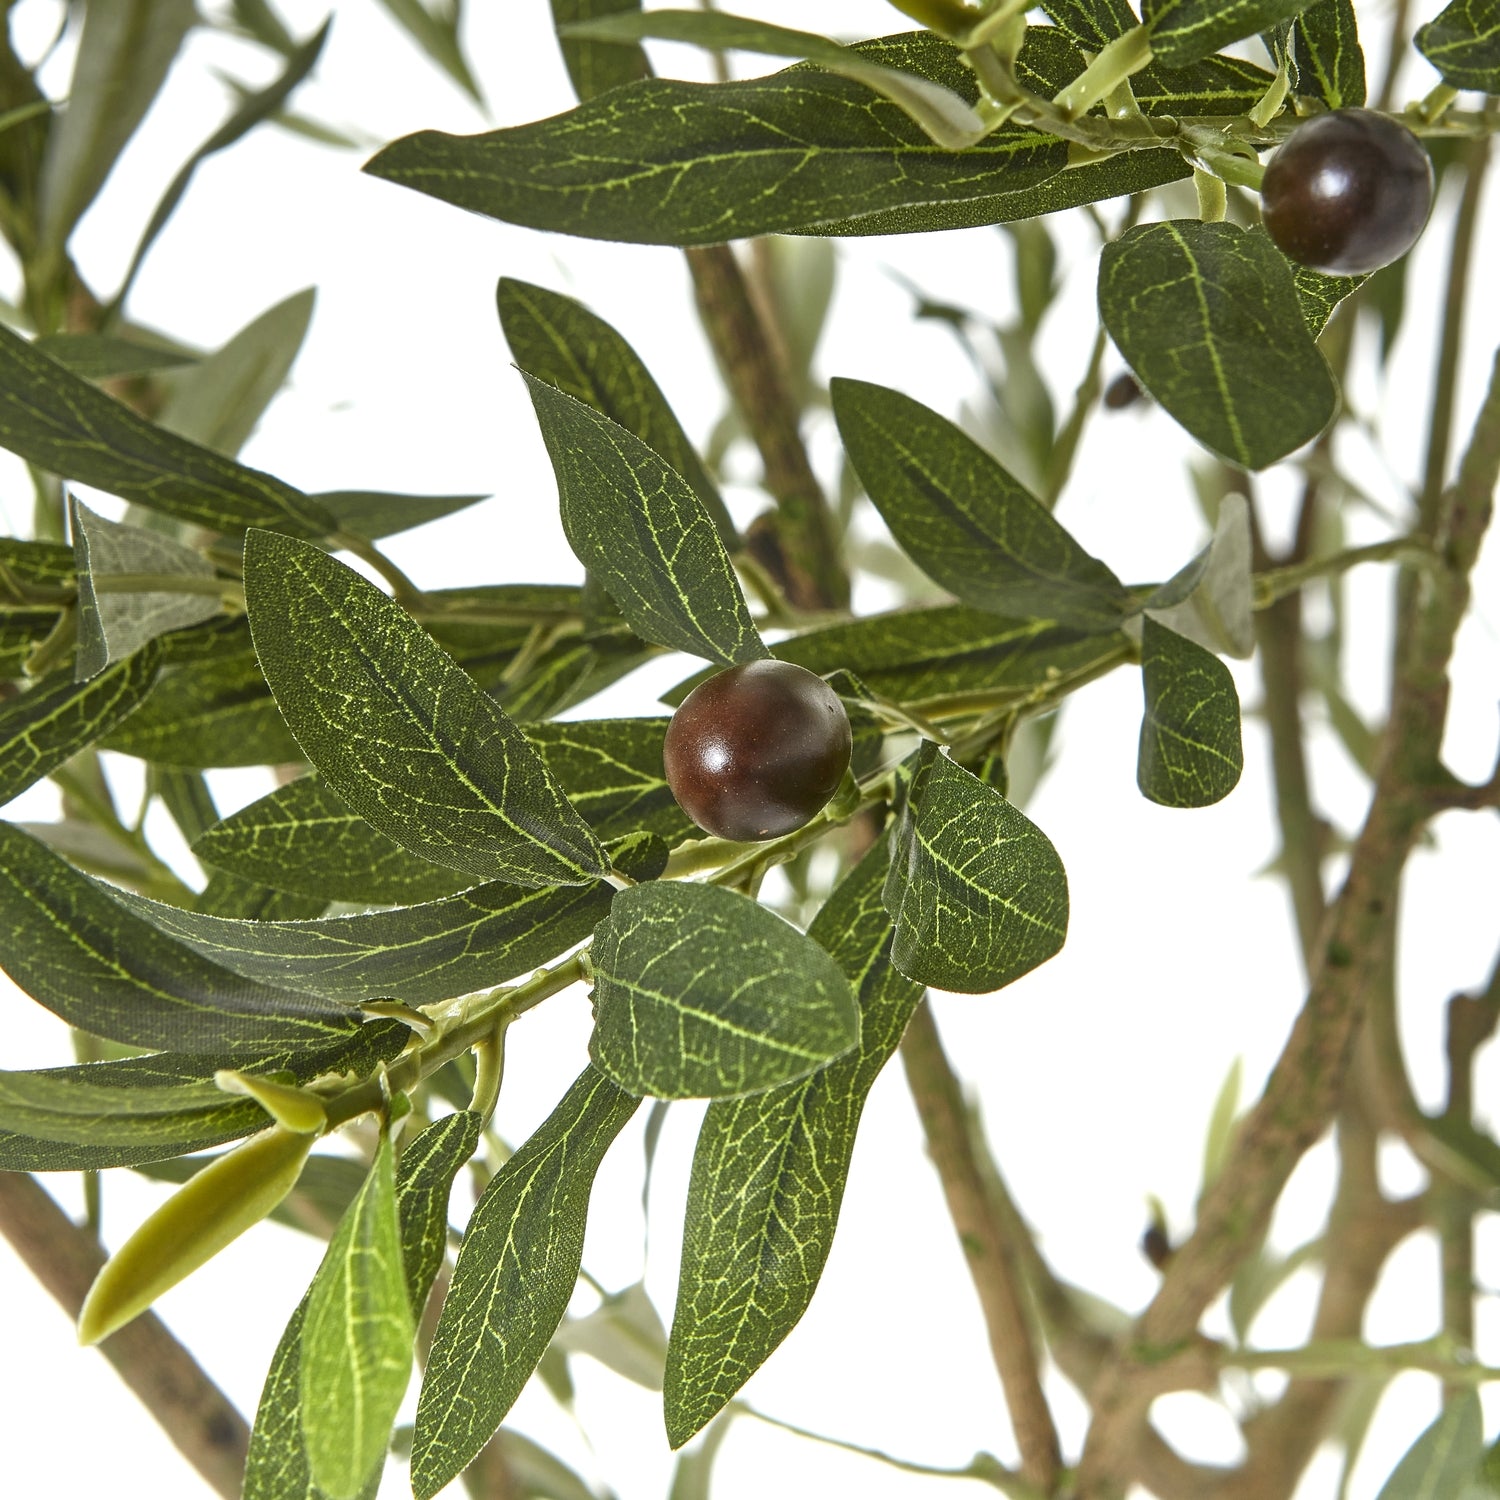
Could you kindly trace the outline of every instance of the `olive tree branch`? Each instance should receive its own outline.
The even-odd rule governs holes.
[[[931,1156],[980,1302],[994,1363],[1002,1384],[1020,1454],[1022,1477],[1042,1495],[1054,1494],[1061,1475],[1061,1454],[1057,1431],[1043,1392],[1021,1277],[1019,1247],[998,1215],[992,1212],[972,1147],[960,1084],[946,1056],[929,1006],[925,998],[918,1006],[900,1045],[902,1062]]]
[[[215,1492],[229,1500],[238,1500],[249,1431],[242,1416],[154,1313],[145,1313],[103,1341],[97,1346],[175,1445]],[[32,1176],[17,1172],[0,1172],[0,1232],[69,1317],[76,1320],[88,1291],[107,1256],[95,1239],[71,1220]]]
[[[1082,1500],[1115,1496],[1123,1490],[1129,1453],[1148,1410],[1155,1367],[1191,1345],[1200,1317],[1253,1242],[1266,1231],[1275,1202],[1300,1157],[1322,1134],[1336,1111],[1365,1002],[1380,981],[1401,873],[1431,808],[1427,790],[1435,774],[1449,695],[1447,668],[1456,634],[1470,602],[1470,574],[1492,512],[1493,493],[1500,470],[1500,363],[1497,358],[1485,400],[1455,482],[1441,503],[1432,533],[1443,563],[1398,613],[1396,634],[1406,640],[1392,688],[1392,711],[1379,751],[1374,794],[1342,888],[1331,906],[1318,941],[1309,994],[1264,1091],[1237,1133],[1224,1169],[1202,1198],[1197,1227],[1169,1264],[1156,1296],[1138,1320],[1131,1341],[1106,1369],[1092,1391],[1094,1417],[1078,1474]]]

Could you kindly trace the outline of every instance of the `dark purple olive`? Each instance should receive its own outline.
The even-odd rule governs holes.
[[[1390,118],[1364,109],[1346,109],[1315,116],[1296,128],[1266,166],[1261,191],[1263,223],[1271,238],[1290,259],[1326,274],[1346,276],[1373,272],[1407,254],[1422,232],[1433,202],[1434,176],[1430,159],[1413,132]]]
[[[837,695],[821,678],[799,666],[770,658],[727,669],[695,687],[677,710],[664,737],[665,777],[679,805],[698,827],[715,836],[736,841],[761,841],[795,831],[821,810],[837,790],[850,763],[852,739],[848,716]]]

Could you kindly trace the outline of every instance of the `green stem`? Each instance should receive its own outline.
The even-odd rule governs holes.
[[[1214,174],[1195,167],[1193,175],[1198,200],[1200,220],[1206,223],[1224,222],[1227,211],[1227,194],[1224,179]]]
[[[1254,575],[1252,608],[1261,610],[1317,579],[1334,577],[1366,562],[1398,561],[1407,566],[1431,568],[1439,566],[1441,561],[1429,543],[1417,537],[1405,536],[1346,550],[1328,557],[1268,570]]]
[[[392,561],[372,542],[353,533],[339,531],[332,534],[330,539],[337,547],[350,552],[368,564],[389,584],[397,601],[408,607],[424,598],[423,593],[396,564]]]
[[[1049,456],[1042,498],[1049,508],[1054,508],[1071,473],[1085,426],[1099,399],[1102,388],[1102,363],[1106,348],[1106,337],[1102,326],[1096,336],[1085,373],[1075,392],[1073,404],[1067,419],[1058,433]]]
[[[970,28],[980,17],[980,13],[954,0],[889,0],[894,7],[923,26],[951,40],[957,41],[966,38]]]
[[[1053,103],[1066,120],[1076,120],[1106,98],[1124,81],[1150,63],[1152,56],[1149,28],[1138,25],[1108,44],[1079,75],[1054,97]]]
[[[1459,96],[1459,90],[1443,82],[1432,89],[1416,108],[1416,112],[1424,124],[1432,125],[1437,123]]]
[[[1258,128],[1263,128],[1280,113],[1285,103],[1290,87],[1290,74],[1287,60],[1283,58],[1275,78],[1262,97],[1247,113],[1249,119]]]

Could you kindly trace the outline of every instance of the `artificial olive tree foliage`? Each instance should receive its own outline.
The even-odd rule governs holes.
[[[502,1423],[533,1376],[564,1402],[591,1185],[609,1146],[647,1100],[709,1099],[691,1172],[677,1304],[665,1328],[638,1286],[606,1297],[589,1345],[663,1395],[665,1443],[686,1445],[673,1496],[708,1495],[713,1454],[746,1384],[807,1310],[829,1251],[865,1096],[898,1051],[974,1282],[1020,1459],[1012,1468],[983,1453],[959,1473],[1014,1497],[1286,1497],[1325,1438],[1353,1465],[1383,1382],[1408,1366],[1445,1377],[1448,1404],[1387,1482],[1386,1500],[1500,1495],[1475,1393],[1473,1223],[1500,1193],[1500,1146],[1473,1117],[1471,1063],[1500,1018],[1500,976],[1449,1006],[1450,1107],[1434,1118],[1416,1106],[1395,1038],[1394,915],[1402,868],[1435,813],[1500,805],[1500,784],[1467,785],[1441,764],[1449,661],[1500,470],[1500,384],[1491,384],[1471,436],[1452,431],[1462,318],[1500,70],[1493,0],[1458,0],[1410,37],[1404,5],[1367,52],[1351,0],[1046,0],[898,0],[906,29],[852,45],[724,13],[552,0],[576,104],[545,120],[469,137],[423,131],[377,150],[363,170],[469,211],[572,236],[683,247],[733,408],[723,441],[698,453],[623,331],[555,288],[500,280],[496,327],[528,387],[579,570],[573,580],[425,589],[389,561],[381,540],[481,498],[302,490],[235,457],[292,364],[311,306],[293,297],[208,354],[133,321],[130,285],[205,157],[275,123],[335,138],[294,106],[329,30],[299,40],[263,0],[198,13],[180,0],[90,0],[68,13],[78,50],[66,102],[47,97],[13,49],[0,54],[0,223],[25,292],[0,329],[0,442],[31,466],[34,534],[0,541],[0,804],[49,777],[62,795],[54,823],[0,823],[0,965],[20,989],[76,1030],[86,1063],[0,1074],[0,1224],[219,1491],[263,1500],[357,1500],[377,1487],[415,1361],[422,1384],[408,1447],[415,1495],[583,1497],[587,1484]],[[1105,673],[1140,673],[1139,792],[1185,817],[1234,793],[1242,771],[1241,703],[1223,655],[1257,658],[1287,881],[1307,962],[1308,994],[1261,1097],[1237,1120],[1231,1092],[1216,1113],[1196,1225],[1180,1244],[1147,1231],[1160,1289],[1132,1318],[1060,1282],[1027,1231],[944,1052],[923,987],[980,996],[1017,983],[1071,939],[1065,865],[1022,802],[1068,698]],[[789,297],[759,236],[852,236],[1009,226],[1020,310],[992,373],[998,452],[905,391],[810,366],[826,297]],[[1211,544],[1126,583],[1052,514],[1100,402],[1109,340],[1129,369],[1104,405],[1154,400],[1196,441]],[[164,1395],[150,1373],[182,1352],[144,1312],[156,1297],[269,1214],[326,1237],[327,1255],[279,1344],[249,1436],[195,1370]],[[1435,172],[1457,204],[1425,230],[1450,248],[1425,478],[1384,542],[1342,551],[1344,384],[1390,348]],[[86,284],[69,241],[195,25],[222,28],[279,63],[181,167],[116,288]],[[592,989],[594,1036],[550,1117],[509,1155],[491,1130],[509,1026],[575,984]],[[1098,231],[1098,334],[1068,415],[1056,417],[1033,354],[1054,286],[1050,216],[1071,209]],[[1246,1459],[1222,1470],[1179,1457],[1149,1423],[1152,1399],[1251,1367],[1298,1377],[1245,1421]],[[1343,573],[1356,564],[1392,564],[1397,645],[1384,724],[1363,723],[1339,683]],[[1443,1326],[1431,1342],[1375,1352],[1360,1343],[1361,1315],[1386,1256],[1421,1227],[1441,1233]],[[24,1175],[132,1169],[181,1185],[110,1260]],[[1316,696],[1369,780],[1368,813],[1335,889],[1305,767],[1305,719]],[[1270,1216],[1297,1160],[1333,1127],[1343,1174],[1326,1232],[1286,1261],[1265,1249]],[[882,518],[920,602],[870,616],[850,613],[849,512],[866,501]],[[114,798],[100,755],[136,757],[204,877],[168,864]],[[1266,1351],[1247,1338],[1258,1308],[1301,1263],[1322,1266],[1322,1298],[1306,1347]],[[666,651],[682,655],[681,717],[589,718],[589,699]],[[656,37],[793,61],[761,76],[698,84],[655,77],[641,42]],[[454,85],[478,96],[456,4],[385,0],[391,14]],[[742,532],[719,494],[725,445],[759,450],[766,507]],[[1291,550],[1267,550],[1255,476],[1283,464],[1302,486]],[[1093,1415],[1080,1451],[1063,1451],[1039,1376],[1049,1360],[1080,1389]],[[844,496],[827,495],[801,441],[804,415],[826,404],[844,449]],[[1431,1174],[1424,1193],[1391,1200],[1373,1173],[1380,1136],[1400,1137]],[[205,770],[274,765],[277,789],[221,818]],[[1418,103],[1397,93],[1397,68],[1414,45],[1431,82]],[[1226,1289],[1235,1337],[1208,1338],[1199,1319]],[[1299,607],[1306,591],[1332,603],[1332,634],[1313,633]],[[968,341],[985,331],[960,308],[924,305]],[[126,501],[122,520],[100,515],[70,484]],[[453,1185],[465,1174],[483,1188],[466,1224]],[[324,1143],[351,1125],[364,1160]]]

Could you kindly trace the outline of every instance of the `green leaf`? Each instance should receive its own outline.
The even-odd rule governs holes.
[[[598,411],[640,440],[691,486],[714,523],[726,548],[735,548],[740,540],[719,492],[656,383],[630,344],[610,325],[575,300],[522,281],[502,277],[496,292],[503,331],[517,365],[525,372]]]
[[[874,1080],[894,1052],[922,990],[891,967],[892,924],[881,902],[890,841],[884,835],[828,899],[808,934],[826,948],[854,987],[861,1011],[859,1047],[805,1080],[746,1099],[711,1103],[700,1128],[688,1196],[677,1304],[667,1354],[664,1408],[669,1441],[678,1448],[715,1417],[791,1331],[810,1303],[831,1247],[861,1111]]]
[[[1056,24],[1081,46],[1095,53],[1137,25],[1137,19],[1127,0],[1045,0],[1042,9]]]
[[[230,971],[250,979],[351,1005],[387,997],[419,1006],[508,981],[535,968],[587,937],[609,911],[611,888],[603,883],[536,890],[495,882],[420,905],[305,921],[235,920],[166,905],[128,892],[112,892],[115,898],[162,933]]]
[[[772,654],[825,676],[841,668],[857,673],[873,692],[888,700],[927,710],[980,693],[999,701],[1012,695],[1018,703],[1040,689],[1064,687],[1069,681],[1087,679],[1135,654],[1125,635],[1082,634],[1045,620],[1011,620],[960,605],[892,612],[805,633],[776,644]],[[674,687],[666,701],[679,702],[693,682]]]
[[[861,82],[897,106],[934,142],[956,152],[975,144],[987,134],[984,121],[965,100],[941,86],[919,76],[871,63],[855,50],[818,35],[717,11],[654,9],[649,12],[626,12],[574,26],[573,33],[597,41],[635,41],[650,38],[688,43],[719,51],[740,51],[782,57],[803,57],[827,71]]]
[[[43,354],[12,331],[0,325],[0,445],[39,467],[186,521],[217,530],[234,530],[256,525],[277,527],[301,535],[321,535],[332,529],[332,518],[292,486],[163,430]]]
[[[1123,620],[1129,596],[1111,570],[1082,549],[1044,506],[992,457],[956,426],[903,393],[861,381],[836,377],[830,391],[843,443],[866,491],[901,546],[928,575],[967,605],[1014,616],[1044,618],[1081,630],[1114,631]]]
[[[557,716],[589,700],[661,652],[659,647],[646,644],[627,632],[605,638],[585,641],[563,640],[541,656],[519,680],[498,690],[501,704],[517,719],[531,721]]]
[[[158,636],[219,615],[223,603],[217,592],[168,591],[110,592],[107,580],[122,574],[181,576],[187,588],[214,580],[214,568],[202,555],[157,532],[108,521],[71,496],[70,512],[76,552],[78,599],[78,643],[74,671],[80,682],[101,672],[111,663],[120,661]]]
[[[668,1098],[750,1095],[805,1076],[858,1042],[858,1009],[846,978],[826,952],[771,911],[737,892],[714,886],[670,882],[634,886],[617,894],[609,917],[597,928],[591,955],[596,1023],[589,1054],[596,1065],[630,1092]]]
[[[1106,327],[1144,387],[1199,442],[1226,461],[1251,470],[1263,469],[1315,437],[1331,421],[1338,403],[1337,386],[1307,331],[1287,262],[1263,232],[1229,224],[1178,220],[1135,227],[1104,248],[1099,274],[1099,307]]]
[[[355,1500],[383,1463],[395,1417],[410,1378],[415,1328],[407,1293],[397,1208],[393,1155],[389,1140],[383,1136],[365,1185],[341,1223],[310,1288],[302,1330],[300,1360],[302,1429],[313,1482],[333,1500]]]
[[[914,981],[961,993],[985,993],[1000,989],[1058,953],[1066,938],[1069,904],[1066,875],[1056,851],[1043,832],[997,792],[948,758],[932,742],[924,742],[913,758],[911,783],[897,825],[883,899],[895,923],[894,967]]]
[[[590,1065],[580,1076],[549,1117],[490,1181],[468,1226],[432,1345],[418,1408],[412,1463],[412,1487],[419,1500],[429,1500],[477,1455],[518,1397],[561,1320],[578,1278],[589,1193],[605,1151],[636,1109],[638,1102]]]
[[[1337,306],[1369,279],[1367,275],[1344,277],[1330,276],[1307,267],[1295,265],[1291,267],[1295,291],[1309,335],[1316,339],[1323,331]]]
[[[7,803],[128,717],[149,694],[158,669],[159,651],[153,644],[85,683],[76,683],[67,669],[49,674],[27,691],[0,703],[0,807]]]
[[[191,155],[169,185],[152,214],[112,305],[116,310],[124,304],[145,257],[180,202],[202,161],[238,141],[255,126],[277,115],[298,86],[305,80],[317,63],[329,31],[331,18],[305,43],[296,46],[284,30],[286,65],[281,74],[260,90],[245,93],[226,121]],[[276,28],[281,26],[263,3],[251,0],[238,7],[242,14],[252,8],[260,17],[269,17]]]
[[[1453,88],[1478,90],[1488,93],[1500,91],[1500,0],[1453,0],[1436,18],[1418,30],[1415,39],[1416,47],[1440,73],[1444,82]]]
[[[650,77],[652,70],[643,48],[638,45],[618,44],[590,41],[565,33],[573,24],[595,18],[639,9],[640,0],[552,0],[551,11],[564,62],[577,97],[586,100],[617,86]]]
[[[605,853],[517,727],[396,603],[359,575],[310,544],[270,532],[254,531],[246,538],[245,565],[247,604],[257,656],[279,706],[308,757],[354,811],[413,853],[482,878],[506,878],[526,885],[583,884],[606,873]]]
[[[1293,39],[1294,55],[1299,77],[1299,92],[1316,96],[1331,110],[1362,107],[1366,99],[1365,65],[1353,0],[1315,0],[1296,17]]]
[[[448,1205],[454,1178],[476,1151],[484,1126],[483,1116],[469,1109],[448,1115],[428,1126],[402,1150],[396,1173],[396,1194],[400,1217],[402,1254],[408,1300],[413,1318],[419,1321],[433,1284],[442,1265],[448,1246]]]
[[[220,1094],[217,1107],[183,1110],[174,1134],[165,1116],[125,1116],[104,1108],[93,1124],[74,1107],[64,1110],[38,1106],[29,1132],[0,1129],[0,1171],[92,1170],[164,1161],[246,1136],[266,1125],[265,1113],[251,1101]],[[382,1018],[341,1036],[326,1046],[259,1049],[253,1062],[226,1052],[210,1055],[164,1052],[138,1058],[5,1075],[10,1080],[44,1081],[56,1089],[87,1083],[99,1097],[110,1087],[123,1094],[141,1085],[162,1090],[209,1081],[222,1066],[278,1074],[303,1082],[331,1072],[366,1077],[381,1063],[395,1060],[411,1035],[404,1023]],[[200,1161],[175,1176],[163,1170],[165,1180],[182,1181],[204,1163]]]
[[[384,148],[365,170],[479,213],[536,228],[637,243],[704,244],[789,229],[803,230],[907,207],[951,204],[1035,186],[1064,169],[1065,144],[1030,128],[1005,125],[965,152],[951,152],[935,144],[897,107],[851,79],[803,65],[769,77],[716,85],[642,79],[552,119],[468,138],[423,131]],[[859,45],[851,50],[866,61],[908,70],[944,86],[956,65],[953,48],[938,38]]]
[[[329,903],[323,896],[307,896],[281,891],[222,872],[213,872],[203,890],[193,904],[192,910],[212,916],[262,921],[287,921],[308,919],[321,916]]]
[[[157,419],[160,427],[233,458],[249,439],[267,406],[284,384],[304,340],[314,310],[316,291],[310,287],[291,296],[261,314],[214,353],[206,357],[185,377],[173,382],[166,402]]]
[[[454,514],[487,498],[482,494],[446,496],[411,495],[372,491],[335,491],[318,493],[309,497],[332,516],[338,529],[371,540],[378,540]]]
[[[59,257],[73,229],[107,179],[119,155],[158,94],[184,37],[198,19],[191,0],[117,0],[86,9],[65,108],[51,126],[38,189],[37,225],[38,253],[44,257]]]
[[[1143,624],[1142,656],[1145,708],[1139,743],[1137,780],[1143,794],[1150,800],[1169,807],[1203,807],[1224,799],[1238,782],[1243,767],[1238,696],[1229,670],[1210,652],[1147,616]]]
[[[712,518],[688,483],[640,439],[591,407],[523,371],[557,478],[564,531],[577,557],[599,578],[637,634],[649,641],[726,664],[746,662],[766,655]]]
[[[388,13],[405,30],[427,56],[434,62],[477,103],[483,104],[483,97],[464,56],[459,35],[459,28],[462,12],[462,0],[439,0],[430,5],[424,0],[380,0]]]
[[[93,382],[148,374],[197,363],[198,356],[187,351],[136,342],[132,339],[97,333],[61,333],[42,336],[34,341],[34,348],[73,373]]]
[[[1446,1500],[1460,1493],[1476,1475],[1484,1459],[1483,1415],[1478,1393],[1470,1390],[1452,1399],[1437,1420],[1422,1433],[1383,1486],[1376,1500]]]
[[[412,904],[433,900],[475,883],[472,878],[409,853],[354,813],[318,775],[307,775],[286,784],[214,826],[193,844],[193,852],[204,863],[280,890],[355,903]]]
[[[1143,0],[1143,18],[1150,31],[1151,47],[1156,58],[1168,67],[1178,67],[1203,59],[1230,44],[1271,29],[1279,23],[1291,20],[1306,6],[1309,0]]]
[[[129,1045],[179,1051],[271,1051],[286,1044],[319,1045],[354,1032],[358,1023],[346,1010],[297,994],[246,981],[165,937],[18,828],[0,823],[0,929],[8,934],[0,964],[23,991],[76,1027]]]
[[[55,543],[0,537],[0,604],[25,601],[25,592],[14,587],[16,583],[56,588],[70,586],[74,583],[75,571],[73,548]]]
[[[1255,643],[1253,605],[1252,542],[1249,507],[1243,495],[1231,493],[1220,502],[1218,518],[1210,545],[1177,575],[1148,596],[1143,606],[1161,624],[1212,652],[1225,652],[1245,660],[1252,655]]]
[[[598,1500],[596,1492],[554,1455],[524,1435],[512,1429],[497,1433],[496,1438],[508,1470],[519,1490],[519,1500]]]
[[[273,699],[254,653],[246,651],[175,667],[163,674],[140,708],[124,724],[99,740],[102,747],[133,755],[157,764],[189,768],[224,767],[301,761],[303,752]]]

